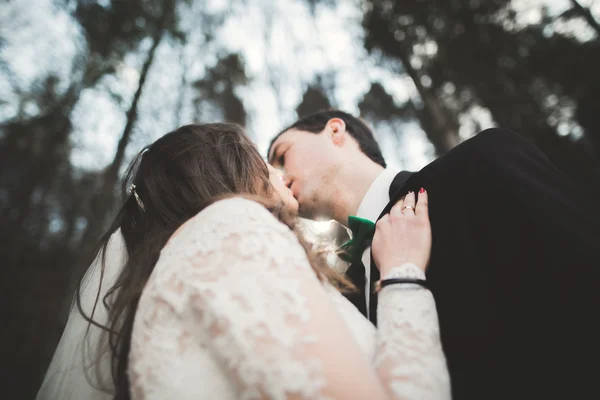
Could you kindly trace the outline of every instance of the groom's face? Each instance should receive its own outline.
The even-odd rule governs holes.
[[[324,132],[316,133],[292,129],[280,135],[273,144],[269,153],[269,162],[275,167],[284,170],[284,180],[299,203],[299,212],[302,217],[314,219],[331,217],[331,204],[335,189],[335,175],[339,157],[337,149],[330,136]]]

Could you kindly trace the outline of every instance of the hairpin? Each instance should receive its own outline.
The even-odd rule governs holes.
[[[133,194],[139,207],[140,207],[143,212],[145,212],[145,208],[143,203],[140,198],[136,190],[136,185],[132,183],[129,188],[130,190],[130,194]]]

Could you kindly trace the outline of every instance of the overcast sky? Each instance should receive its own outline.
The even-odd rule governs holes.
[[[198,52],[204,38],[199,34],[194,35],[194,6],[201,7],[201,2],[193,2],[187,19],[183,18],[182,23],[190,27],[191,34],[183,54],[185,66],[181,65],[181,48],[164,39],[158,50],[140,105],[140,116],[136,126],[134,140],[127,150],[130,157],[146,144],[172,129],[177,121],[175,109],[179,103],[181,75],[185,68],[188,80],[201,78],[207,66],[215,63],[218,49],[238,50],[243,56],[251,83],[239,92],[248,113],[248,129],[263,154],[272,136],[295,119],[295,110],[308,83],[312,82],[317,74],[332,74],[335,83],[332,95],[338,107],[352,113],[358,114],[358,103],[373,81],[379,81],[399,104],[417,96],[414,86],[407,76],[393,73],[379,66],[375,58],[367,54],[363,47],[360,0],[338,0],[335,7],[319,6],[313,18],[304,0],[246,0],[243,6],[233,7],[223,27],[218,32],[213,51]],[[15,89],[26,92],[31,83],[52,72],[60,77],[64,89],[69,83],[71,61],[85,42],[79,27],[66,10],[55,9],[53,0],[31,0],[11,3],[0,8],[0,36],[6,40],[0,50],[0,61],[8,65],[12,75],[0,80],[0,121],[13,118],[17,110]],[[136,88],[141,63],[150,43],[146,40],[137,51],[127,56],[115,75],[106,76],[97,86],[84,92],[72,116],[75,128],[72,139],[76,149],[72,155],[72,163],[79,168],[96,169],[105,166],[113,157],[117,142],[125,124],[125,111]],[[418,125],[409,123],[402,126],[403,135],[400,143],[385,125],[378,129],[377,135],[389,164],[395,168],[418,169],[433,159],[432,149]],[[517,11],[518,25],[506,29],[515,29],[539,22],[542,6],[548,7],[551,14],[559,14],[570,7],[570,0],[513,0],[511,7]],[[490,115],[485,109],[474,109],[462,122],[461,134],[467,137],[473,134],[471,120],[476,119],[485,127],[494,125]],[[585,23],[556,24],[555,31],[573,34],[581,40],[592,40],[595,34]],[[209,0],[202,10],[217,13],[227,11],[229,0]],[[192,122],[191,102],[184,102],[186,106],[181,111],[182,123]],[[591,8],[600,17],[600,1],[581,0],[582,4]],[[125,105],[119,105],[109,91],[123,96]],[[39,111],[32,102],[25,109],[33,116]]]

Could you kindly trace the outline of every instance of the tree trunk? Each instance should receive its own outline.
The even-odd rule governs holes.
[[[139,102],[143,92],[150,68],[153,63],[156,51],[164,34],[166,26],[172,7],[170,7],[171,1],[167,1],[165,9],[157,25],[156,31],[152,37],[152,44],[141,70],[137,88],[130,106],[127,112],[127,121],[120,139],[112,162],[105,170],[101,178],[99,187],[90,202],[91,206],[87,214],[88,224],[81,240],[83,254],[89,253],[95,246],[105,226],[108,215],[113,209],[117,199],[114,192],[117,186],[119,171],[123,163],[126,148],[130,141],[137,117]]]
[[[435,96],[422,84],[420,75],[413,67],[410,62],[408,55],[405,51],[399,51],[398,55],[403,65],[405,70],[414,83],[423,103],[424,110],[418,113],[421,125],[429,140],[433,145],[437,155],[441,155],[455,146],[460,142],[458,131],[459,125],[457,120]]]
[[[186,61],[185,52],[186,42],[182,41],[181,45],[180,60],[180,64],[183,70],[181,76],[179,94],[177,103],[175,111],[175,124],[174,128],[181,126],[182,116],[182,111],[185,97],[186,89],[188,85],[187,78],[188,68],[188,64]]]
[[[154,37],[152,46],[143,65],[140,76],[137,89],[134,95],[132,103],[127,113],[127,122],[118,144],[116,153],[114,159],[105,172],[104,183],[104,188],[112,189],[118,178],[118,173],[123,161],[126,147],[130,140],[134,125],[137,119],[138,106],[145,84],[149,70],[153,62],[156,50],[160,42],[162,36],[162,32]]]

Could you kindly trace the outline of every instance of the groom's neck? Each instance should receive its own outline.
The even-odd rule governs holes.
[[[385,169],[378,164],[373,162],[369,159],[368,162],[355,163],[352,168],[345,171],[339,181],[341,184],[338,193],[334,194],[335,198],[333,206],[333,216],[336,221],[342,225],[347,226],[348,217],[356,215],[359,207],[368,190],[376,179]]]

